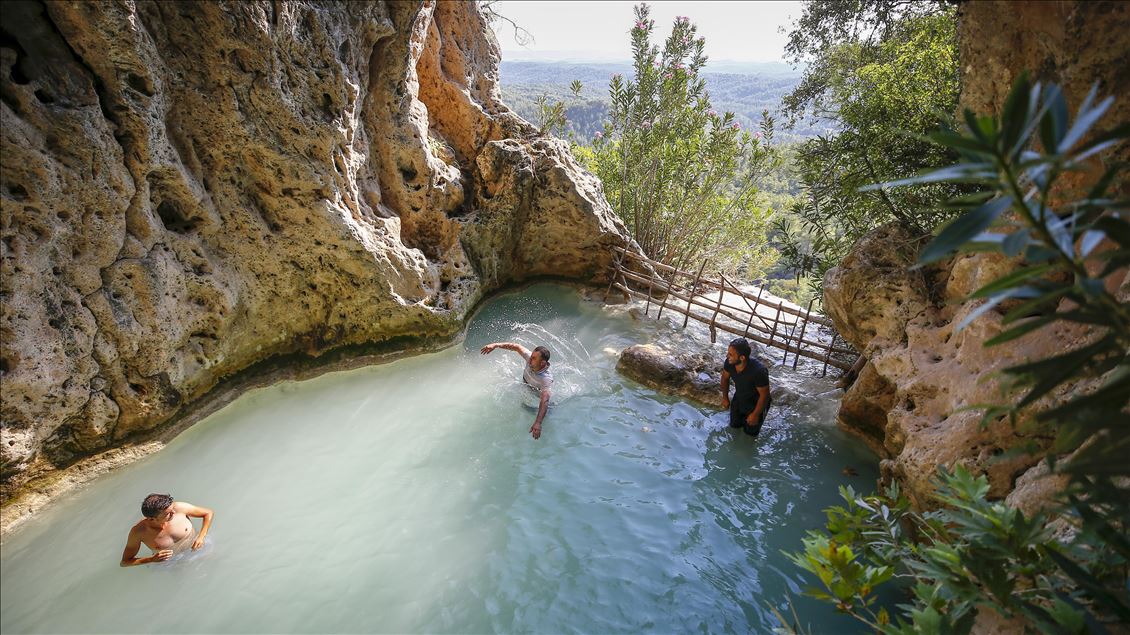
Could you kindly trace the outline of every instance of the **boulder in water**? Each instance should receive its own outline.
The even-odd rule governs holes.
[[[643,344],[629,347],[621,352],[617,367],[620,373],[649,387],[664,393],[679,395],[708,406],[721,408],[720,377],[720,355],[711,355],[709,351],[688,352],[675,352],[660,344]]]

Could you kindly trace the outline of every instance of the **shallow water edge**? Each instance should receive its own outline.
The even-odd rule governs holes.
[[[184,405],[178,413],[148,432],[125,439],[122,445],[77,460],[70,464],[30,479],[0,505],[0,540],[60,497],[75,490],[112,471],[155,453],[187,429],[252,390],[268,387],[283,381],[305,381],[328,373],[347,371],[441,351],[459,345],[466,337],[468,326],[486,303],[502,295],[519,292],[534,285],[548,282],[572,288],[579,293],[601,289],[604,285],[552,277],[537,277],[502,287],[482,296],[464,316],[458,329],[449,335],[399,336],[368,344],[336,347],[315,356],[299,352],[267,358],[224,378],[205,394]]]

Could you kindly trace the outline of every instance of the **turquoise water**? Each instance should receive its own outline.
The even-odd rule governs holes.
[[[798,597],[803,580],[779,550],[797,550],[803,533],[822,524],[822,508],[838,502],[837,485],[869,489],[876,476],[872,454],[834,427],[835,401],[811,400],[773,410],[757,440],[729,431],[725,415],[658,394],[616,374],[614,353],[631,344],[649,341],[654,324],[581,299],[566,286],[538,285],[491,300],[471,322],[465,343],[442,352],[252,391],[183,433],[159,453],[106,476],[57,503],[4,539],[0,556],[0,630],[7,632],[240,632],[305,633],[346,632],[766,632],[776,625],[768,606],[785,609],[791,593],[802,620],[818,632],[861,632],[856,623],[823,604]],[[121,569],[117,563],[142,498],[154,491],[216,510],[206,549],[163,564]],[[520,381],[520,357],[502,350],[483,358],[477,349],[495,339],[550,346],[557,390],[539,442],[527,434],[534,415]],[[771,368],[773,379],[808,395],[829,390],[829,383]],[[860,472],[854,479],[841,474],[847,464]]]

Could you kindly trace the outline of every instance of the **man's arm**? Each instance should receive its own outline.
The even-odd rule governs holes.
[[[754,409],[747,418],[747,422],[751,425],[755,425],[768,405],[770,397],[769,385],[763,386],[756,387],[758,394],[758,401]]]
[[[519,344],[508,342],[500,342],[488,344],[481,349],[481,354],[486,355],[498,348],[512,351],[522,356],[525,361],[529,359],[531,352],[527,349]]]
[[[167,560],[173,555],[171,550],[162,550],[153,555],[148,557],[138,558],[136,556],[141,546],[141,533],[135,528],[130,531],[120,564],[121,567],[126,567],[139,565],[159,561]]]
[[[175,503],[177,510],[192,518],[196,517],[203,518],[202,528],[192,544],[192,549],[195,550],[199,549],[204,545],[206,536],[210,528],[214,515],[211,509],[200,507],[184,502]]]
[[[539,439],[541,434],[541,423],[547,411],[550,398],[550,390],[544,387],[540,392],[540,400],[538,412],[530,431],[535,440]]]
[[[729,390],[730,375],[724,368],[721,374],[722,406],[724,410],[730,408]]]

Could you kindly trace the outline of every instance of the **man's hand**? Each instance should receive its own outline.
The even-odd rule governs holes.
[[[761,413],[755,412],[751,412],[747,417],[747,425],[754,426],[758,421]]]
[[[725,410],[730,408],[730,400],[728,396],[723,396],[722,399],[722,409]]]
[[[492,352],[496,348],[496,344],[489,344],[481,348],[480,352],[482,355],[486,355]]]
[[[192,550],[199,550],[205,543],[205,535],[201,534],[196,537],[192,545]]]
[[[539,439],[541,434],[541,425],[539,422],[535,422],[530,429],[532,436],[535,440]]]
[[[173,551],[166,549],[159,551],[150,558],[149,562],[156,562],[165,561],[169,559],[173,556]]]

